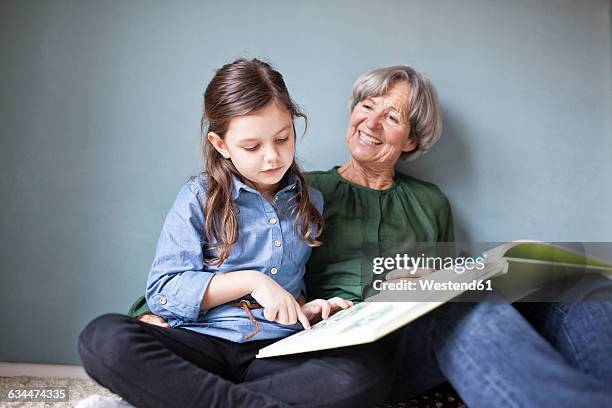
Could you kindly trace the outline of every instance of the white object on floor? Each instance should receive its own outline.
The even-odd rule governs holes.
[[[133,406],[126,402],[122,400],[116,400],[96,394],[88,397],[84,399],[79,401],[75,406],[75,408],[134,408]]]

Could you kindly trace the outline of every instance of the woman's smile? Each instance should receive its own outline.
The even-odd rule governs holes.
[[[376,146],[381,145],[384,143],[383,142],[369,134],[363,131],[358,131],[359,140],[363,143],[369,146]]]

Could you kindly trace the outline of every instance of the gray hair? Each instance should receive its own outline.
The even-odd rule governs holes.
[[[408,66],[402,65],[393,66],[374,69],[360,76],[354,84],[352,94],[349,103],[351,113],[357,104],[367,98],[384,95],[397,80],[405,80],[410,88],[410,95],[407,101],[407,120],[410,125],[410,135],[417,143],[417,147],[414,151],[407,153],[402,153],[399,160],[413,160],[428,151],[440,138],[442,131],[442,115],[435,89],[427,77]]]

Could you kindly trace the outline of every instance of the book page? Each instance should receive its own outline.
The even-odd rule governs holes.
[[[369,298],[365,301],[357,304],[350,308],[336,313],[329,318],[316,324],[309,330],[305,330],[288,337],[260,350],[257,358],[299,353],[366,343],[374,341],[425,314],[465,291],[463,290],[447,290],[440,292],[434,291],[422,291],[416,296],[408,292],[384,292]],[[476,279],[484,280],[506,271],[506,262],[488,262],[484,269],[471,271],[462,274],[458,274],[452,270],[441,270],[411,281],[427,280],[442,283],[453,282],[469,282]]]

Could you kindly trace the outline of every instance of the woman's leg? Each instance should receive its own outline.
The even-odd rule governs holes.
[[[517,308],[544,338],[573,366],[597,379],[606,381],[612,389],[612,281],[599,275],[585,275],[574,283],[571,288],[563,297],[564,302],[532,303],[517,304]]]
[[[448,303],[435,312],[435,323],[432,334],[437,361],[441,370],[470,407],[535,407],[548,406],[565,407],[588,406],[606,406],[612,399],[612,388],[604,382],[590,377],[571,365],[543,338],[534,329],[513,306],[503,301],[484,301],[478,304],[462,303]]]
[[[258,349],[265,345],[254,343],[245,348],[237,348],[234,343],[182,329],[172,329],[149,325],[130,317],[118,314],[106,314],[94,320],[86,326],[79,338],[79,352],[87,373],[98,382],[121,396],[136,407],[226,407],[230,406],[269,407],[285,406],[280,402],[231,382],[234,372],[229,360],[244,359],[244,353],[255,355]]]

